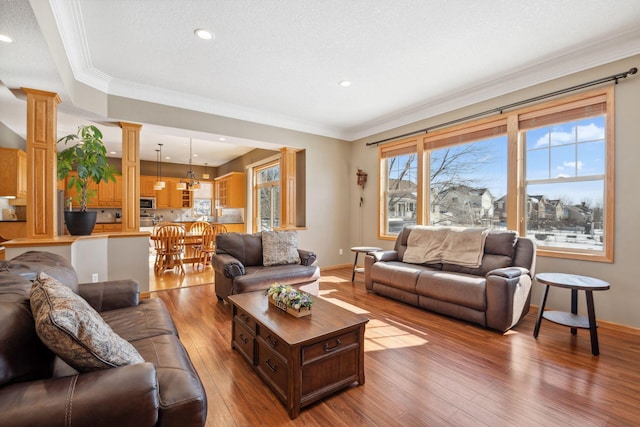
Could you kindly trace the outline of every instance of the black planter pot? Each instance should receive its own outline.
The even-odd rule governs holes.
[[[65,211],[64,213],[65,223],[71,235],[90,235],[94,228],[97,217],[97,212],[93,211],[87,211],[83,212],[79,211]]]

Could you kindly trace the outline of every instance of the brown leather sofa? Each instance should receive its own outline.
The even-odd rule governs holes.
[[[518,237],[515,231],[491,231],[486,237],[481,265],[477,268],[462,267],[458,265],[443,263],[425,265],[402,262],[406,250],[408,237],[413,227],[409,226],[402,230],[396,239],[394,250],[371,253],[365,256],[365,287],[369,291],[435,312],[467,321],[489,328],[504,332],[516,325],[529,312],[532,280],[534,274],[536,249],[533,240],[525,237]]]
[[[185,349],[179,339],[177,330],[161,299],[139,300],[139,287],[137,282],[128,280],[82,284],[78,284],[75,269],[62,257],[52,253],[31,251],[7,261],[0,261],[0,426],[204,426],[207,414],[207,399],[201,381]],[[133,345],[146,362],[89,372],[79,373],[56,356],[38,339],[29,301],[32,281],[41,271],[67,285],[90,304],[116,333]]]
[[[300,264],[294,264],[263,266],[263,249],[261,233],[250,234],[238,233],[221,233],[216,236],[216,252],[212,257],[212,263],[215,273],[215,289],[218,300],[223,301],[228,295],[248,292],[265,290],[272,284],[277,282],[286,285],[290,285],[317,296],[319,290],[320,268],[315,265],[317,256],[312,251],[297,249],[300,259]]]

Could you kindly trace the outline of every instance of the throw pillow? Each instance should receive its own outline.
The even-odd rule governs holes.
[[[144,360],[133,346],[114,332],[96,311],[81,297],[75,294],[71,289],[44,273],[40,273],[34,282],[31,291],[30,304],[35,322],[37,335],[44,344],[72,367],[81,372],[103,369],[144,362]]]
[[[301,262],[297,248],[297,233],[294,231],[266,231],[262,233],[263,259],[263,265],[266,266],[290,264],[299,264]]]

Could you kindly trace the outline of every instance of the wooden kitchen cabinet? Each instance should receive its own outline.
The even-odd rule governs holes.
[[[157,176],[140,176],[140,197],[156,197],[156,190],[154,190],[154,185],[157,180]]]
[[[26,152],[18,149],[0,148],[0,197],[5,197],[26,198],[27,194],[27,163]]]
[[[115,177],[116,181],[114,182],[101,182],[98,186],[97,203],[99,207],[122,207],[122,179],[119,175]]]
[[[225,175],[215,178],[215,201],[214,208],[244,208],[245,198],[244,173],[240,172],[232,172]]]

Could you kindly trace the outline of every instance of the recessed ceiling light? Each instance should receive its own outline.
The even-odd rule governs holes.
[[[193,154],[193,157],[198,157],[198,154]]]
[[[223,137],[221,137],[220,136],[219,141],[224,141],[227,139]]]
[[[14,40],[10,37],[6,35],[2,34],[0,34],[0,41],[8,43],[12,43],[13,41]]]
[[[170,156],[166,156],[165,159],[165,160],[169,160],[172,158]]]
[[[214,38],[214,36],[210,31],[203,29],[196,29],[195,31],[194,29],[194,34],[198,37],[204,40],[210,40]]]
[[[342,87],[349,87],[351,85],[351,81],[344,80],[344,81],[339,82],[339,85]]]
[[[118,153],[115,151],[110,151],[110,154],[114,155]]]

